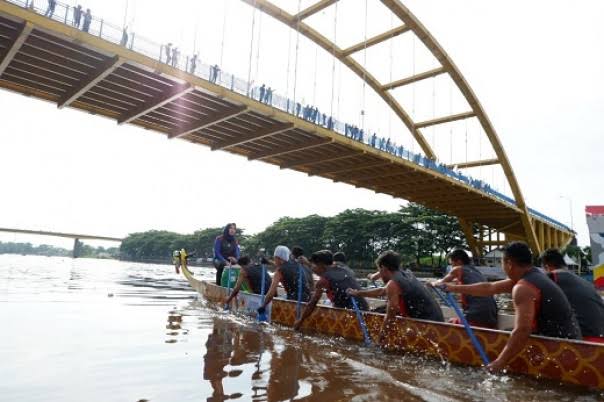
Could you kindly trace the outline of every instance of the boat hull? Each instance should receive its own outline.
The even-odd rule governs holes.
[[[545,378],[604,390],[604,345],[593,343],[542,337],[538,336],[531,336],[524,350],[512,360],[509,366],[509,372],[539,378]],[[387,331],[384,348],[391,351],[426,355],[463,365],[482,366],[481,358],[472,345],[463,327],[458,325],[397,317]],[[314,312],[305,320],[302,329],[330,336],[337,336],[360,342],[364,339],[354,311],[318,305]],[[510,333],[504,331],[474,328],[474,332],[491,360],[497,357],[508,341]],[[296,302],[275,298],[272,303],[272,323],[293,327],[296,315]],[[224,301],[228,290],[208,281],[196,281],[185,268],[183,271],[195,289],[208,300],[220,303]],[[365,312],[363,314],[371,338],[376,342],[384,319],[384,314]]]

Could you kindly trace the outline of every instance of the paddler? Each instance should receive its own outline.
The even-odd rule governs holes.
[[[444,318],[440,307],[428,289],[414,276],[400,269],[401,260],[399,254],[390,250],[380,254],[376,261],[380,276],[386,283],[384,287],[365,290],[348,289],[347,292],[352,295],[372,297],[387,296],[387,302],[386,315],[380,332],[379,343],[383,343],[387,332],[387,328],[397,315],[420,319],[443,322]]]
[[[531,333],[544,336],[571,339],[581,339],[581,332],[575,316],[568,300],[560,288],[543,273],[532,265],[533,259],[531,251],[526,243],[520,242],[513,242],[504,247],[502,265],[509,279],[493,282],[486,282],[467,285],[456,285],[449,283],[441,284],[446,290],[474,296],[490,296],[501,293],[512,293],[512,298],[515,311],[515,321],[514,328],[505,347],[496,359],[487,366],[490,371],[495,372],[502,370],[518,354],[523,350]]]
[[[299,269],[302,269],[302,302],[308,302],[313,286],[312,274],[309,269],[291,258],[291,253],[288,247],[280,245],[275,248],[273,258],[276,269],[274,273],[270,289],[268,289],[264,303],[258,310],[261,313],[277,294],[277,288],[279,284],[282,284],[286,292],[286,296],[288,300],[297,300],[298,296]]]
[[[462,295],[461,300],[464,313],[469,324],[476,327],[497,328],[497,305],[493,296],[480,297],[476,296]],[[463,249],[458,249],[451,252],[448,256],[449,263],[453,268],[443,279],[429,283],[432,286],[439,286],[444,283],[448,283],[455,282],[459,284],[469,284],[487,282],[482,273],[475,268],[471,263],[469,255]],[[462,324],[460,318],[456,317],[449,320],[449,322],[457,324]]]
[[[262,269],[261,265],[251,265],[251,259],[247,256],[243,256],[238,259],[237,263],[241,267],[237,281],[230,296],[226,300],[224,304],[228,306],[233,299],[237,296],[238,292],[242,289],[245,291],[250,291],[255,294],[261,294],[262,288]],[[271,277],[265,269],[264,276],[264,285],[265,293],[271,286]]]
[[[562,289],[575,313],[583,336],[583,340],[593,342],[604,343],[604,303],[592,283],[581,278],[568,270],[562,254],[556,249],[547,249],[541,256],[542,266],[547,272],[547,275]]]
[[[346,269],[338,265],[334,264],[332,252],[328,250],[322,250],[312,254],[310,261],[313,272],[321,278],[316,284],[314,293],[310,301],[305,307],[300,319],[294,323],[294,329],[298,330],[306,318],[311,315],[324,292],[326,292],[329,299],[334,307],[351,309],[353,308],[352,297],[345,291],[350,288],[355,289],[360,289],[360,286],[354,277],[350,273],[350,268]],[[364,298],[354,296],[360,310],[368,310],[368,306],[367,302]]]

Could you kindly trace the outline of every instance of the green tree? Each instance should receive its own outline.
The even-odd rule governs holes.
[[[299,246],[309,253],[326,247],[322,240],[325,224],[328,219],[317,215],[311,215],[303,218],[298,218],[284,217],[275,222],[263,231],[253,236],[243,239],[242,244],[247,254],[252,255],[256,255],[260,249],[264,248],[267,253],[271,253],[277,245],[287,245],[288,247]]]

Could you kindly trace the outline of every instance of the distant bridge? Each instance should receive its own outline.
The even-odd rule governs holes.
[[[69,238],[74,239],[73,256],[75,259],[79,256],[78,254],[81,240],[95,240],[117,242],[121,242],[124,240],[121,238],[117,238],[113,237],[92,235],[68,233],[45,231],[35,230],[31,230],[8,228],[0,228],[0,232],[31,235],[50,236],[56,237]]]
[[[510,240],[525,240],[536,254],[549,247],[563,247],[573,238],[573,231],[556,220],[528,208],[510,163],[495,130],[477,98],[457,67],[437,41],[411,12],[399,0],[381,0],[397,21],[397,27],[345,49],[339,47],[303,21],[308,17],[335,4],[338,0],[322,0],[294,15],[265,0],[242,0],[310,39],[361,78],[382,98],[409,130],[425,155],[411,153],[407,150],[352,137],[344,124],[324,115],[322,119],[309,119],[296,102],[276,95],[267,101],[258,87],[219,70],[218,66],[184,64],[168,65],[161,61],[161,46],[132,35],[129,43],[120,43],[121,29],[101,20],[87,33],[69,24],[69,7],[49,19],[26,7],[28,3],[22,0],[0,1],[0,87],[55,103],[61,108],[71,107],[114,119],[120,124],[129,124],[163,133],[169,138],[177,138],[267,163],[367,189],[416,202],[430,208],[458,217],[473,253],[480,255],[485,249],[499,246]],[[381,82],[352,57],[353,53],[387,41],[399,35],[415,35],[440,63],[438,68],[388,83]],[[414,84],[439,75],[448,75],[465,98],[470,111],[417,122],[392,95],[392,89]],[[439,162],[423,131],[427,128],[475,118],[480,124],[495,153],[496,158],[456,163],[448,166]],[[512,192],[513,198],[498,192],[479,180],[474,180],[451,167],[459,169],[500,164]]]

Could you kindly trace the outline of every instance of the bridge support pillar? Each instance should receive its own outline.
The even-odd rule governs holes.
[[[460,226],[467,240],[469,246],[474,258],[479,258],[482,254],[482,250],[478,243],[478,242],[473,232],[473,227],[472,223],[462,219],[459,219]]]
[[[82,243],[81,242],[78,238],[75,238],[74,241],[73,250],[72,254],[73,258],[77,258],[80,256],[81,246]]]

